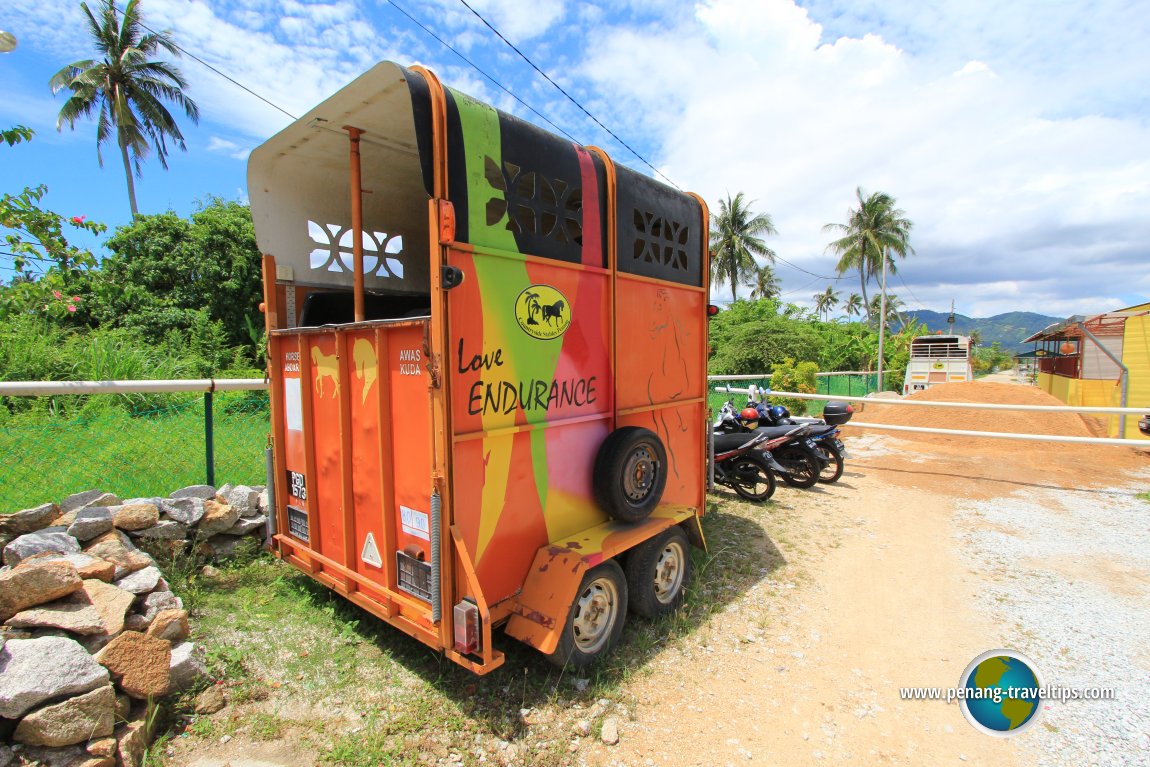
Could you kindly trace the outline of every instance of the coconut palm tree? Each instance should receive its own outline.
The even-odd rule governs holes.
[[[750,296],[753,299],[773,299],[778,297],[780,292],[780,284],[778,279],[770,265],[762,265],[757,268]]]
[[[824,226],[824,231],[839,232],[842,236],[829,244],[826,248],[839,254],[840,258],[835,271],[840,275],[855,268],[859,274],[863,305],[867,310],[869,322],[874,316],[866,289],[867,283],[882,269],[884,258],[890,272],[896,272],[892,255],[905,258],[908,252],[914,252],[909,243],[909,233],[913,225],[902,210],[895,207],[895,199],[886,193],[876,192],[864,198],[861,187],[855,189],[859,207],[848,211],[848,224],[831,223]]]
[[[183,92],[188,84],[176,67],[155,58],[161,50],[178,57],[179,51],[167,32],[148,32],[143,26],[138,0],[128,0],[121,16],[112,0],[98,0],[95,13],[86,3],[82,3],[93,45],[102,58],[77,61],[66,66],[52,77],[49,84],[54,94],[66,89],[71,94],[60,110],[57,123],[58,131],[67,123],[73,130],[77,119],[97,116],[97,156],[102,167],[101,145],[114,138],[123,162],[133,218],[138,214],[133,177],[141,175],[141,163],[153,150],[165,169],[169,142],[186,151],[183,134],[163,101],[174,103],[195,123],[199,117],[198,106]]]
[[[844,312],[848,320],[855,315],[861,315],[864,310],[864,305],[863,300],[859,294],[851,293],[844,305]]]
[[[904,306],[902,300],[896,295],[892,294],[888,294],[886,298],[886,324],[888,328],[893,324],[894,320],[898,319],[901,327],[906,327],[906,323],[901,314],[901,308]],[[876,296],[871,299],[870,306],[871,316],[877,320],[881,312],[881,296]]]
[[[828,286],[823,293],[815,294],[813,297],[816,303],[816,313],[822,314],[824,321],[826,321],[832,308],[839,303],[838,293],[834,291],[832,286]]]
[[[768,213],[754,214],[740,192],[732,199],[729,194],[726,200],[720,200],[719,213],[714,219],[714,226],[710,232],[710,246],[714,256],[711,263],[711,277],[714,284],[731,283],[732,301],[737,299],[736,290],[739,285],[746,284],[757,275],[758,266],[755,256],[764,257],[770,265],[775,261],[775,254],[760,237],[778,234]]]

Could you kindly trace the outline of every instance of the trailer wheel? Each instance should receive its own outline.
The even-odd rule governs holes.
[[[672,526],[659,535],[638,546],[629,555],[626,570],[631,611],[648,619],[653,619],[669,614],[679,607],[691,578],[692,566],[689,544],[685,533],[680,526]]]
[[[622,633],[628,602],[627,584],[622,569],[615,560],[609,560],[588,571],[584,576],[575,600],[570,609],[556,649],[547,659],[559,667],[569,665],[577,669],[586,667],[614,647]]]
[[[593,479],[593,486],[596,499],[600,505],[610,516],[618,521],[632,523],[644,520],[659,504],[666,482],[667,460],[666,451],[658,436],[648,429],[631,426],[618,429],[603,442],[596,458]]]

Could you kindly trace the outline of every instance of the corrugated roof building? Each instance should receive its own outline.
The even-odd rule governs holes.
[[[1036,345],[1037,385],[1069,405],[1087,407],[1121,407],[1122,379],[1126,379],[1127,407],[1144,407],[1150,413],[1150,302],[1139,305],[1091,316],[1074,316],[1046,328],[1024,340]],[[1109,436],[1145,439],[1137,430],[1137,417],[1126,417],[1125,435],[1119,435],[1120,416],[1114,415],[1109,420]]]

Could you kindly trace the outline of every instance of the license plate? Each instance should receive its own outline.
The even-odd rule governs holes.
[[[841,452],[845,452],[845,446],[842,441],[838,439],[834,439],[833,442],[834,446]]]
[[[816,445],[814,441],[810,439],[806,440],[806,444],[809,448],[814,449],[816,449]]]

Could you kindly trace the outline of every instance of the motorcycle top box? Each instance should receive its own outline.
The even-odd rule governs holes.
[[[850,421],[854,411],[852,406],[846,402],[836,401],[829,401],[825,406],[823,412],[823,417],[827,425],[843,425]]]

